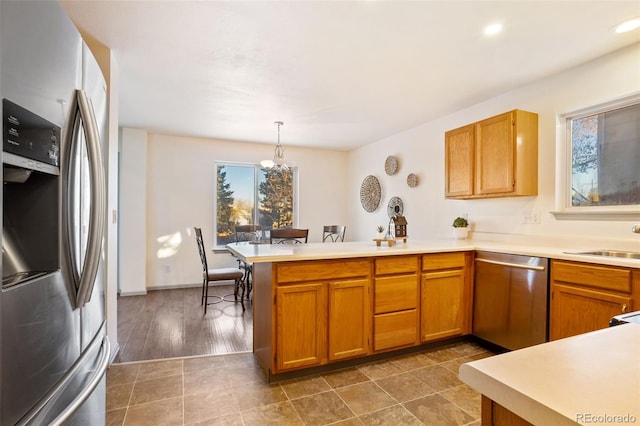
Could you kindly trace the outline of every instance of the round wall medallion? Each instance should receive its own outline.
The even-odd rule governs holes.
[[[399,197],[395,196],[390,199],[390,200],[387,207],[387,212],[390,219],[394,216],[402,216],[404,208],[402,200]]]
[[[389,156],[385,161],[385,171],[387,175],[393,175],[397,173],[398,169],[398,161],[396,157],[394,156]]]
[[[418,176],[416,175],[417,174],[411,173],[407,176],[407,185],[412,188],[417,186],[418,184]]]
[[[360,192],[360,200],[363,207],[365,211],[370,212],[375,211],[378,207],[380,202],[381,196],[381,187],[379,181],[374,175],[370,175],[365,177],[361,185]]]

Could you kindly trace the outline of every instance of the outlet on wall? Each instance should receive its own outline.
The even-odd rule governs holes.
[[[539,212],[532,210],[524,210],[522,213],[522,223],[525,224],[540,224],[540,216]]]

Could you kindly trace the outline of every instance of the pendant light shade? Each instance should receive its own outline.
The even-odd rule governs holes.
[[[275,148],[274,153],[273,160],[262,160],[260,163],[262,167],[266,169],[285,170],[289,169],[285,162],[284,155],[284,147],[280,143],[280,128],[284,123],[281,121],[277,121],[274,123],[277,127],[277,144]]]

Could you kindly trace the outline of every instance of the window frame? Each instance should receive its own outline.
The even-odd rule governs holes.
[[[225,245],[218,245],[217,242],[217,191],[218,193],[217,173],[218,167],[222,166],[235,167],[250,167],[254,169],[254,218],[257,218],[259,213],[259,174],[261,169],[265,169],[259,163],[247,162],[221,161],[214,161],[214,169],[213,208],[213,236],[214,240],[213,244],[214,250],[227,252]],[[299,214],[299,179],[297,167],[289,167],[293,174],[293,227],[297,227],[299,222],[298,218]]]
[[[571,206],[571,192],[570,188],[572,179],[571,151],[572,147],[569,138],[571,134],[571,120],[589,115],[602,113],[611,110],[633,105],[640,104],[640,90],[632,94],[568,112],[557,114],[556,119],[556,161],[555,210],[551,212],[557,220],[617,220],[621,221],[640,220],[640,204],[615,206]]]

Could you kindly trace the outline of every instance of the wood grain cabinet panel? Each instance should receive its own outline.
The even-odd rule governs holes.
[[[377,315],[374,318],[374,351],[381,351],[406,346],[411,346],[418,343],[417,313],[417,309],[413,309],[403,311]]]
[[[330,361],[339,360],[368,354],[370,350],[370,326],[371,320],[369,290],[369,279],[364,279],[329,283],[329,338],[328,349]]]
[[[451,253],[439,253],[423,255],[422,260],[422,270],[424,271],[439,270],[455,268],[465,268],[468,252],[453,252]]]
[[[375,278],[374,284],[375,288],[374,314],[386,313],[410,309],[416,309],[418,304],[418,294],[419,294],[417,273],[409,274],[397,276],[390,276]]]
[[[551,314],[550,339],[554,340],[601,329],[607,328],[611,317],[633,309],[633,303],[631,297],[616,294],[609,292],[593,290],[570,285],[554,284]]]
[[[476,158],[475,193],[483,195],[499,193],[509,193],[513,191],[515,186],[515,153],[516,145],[514,137],[515,131],[515,114],[511,112],[483,120],[476,125],[477,136],[476,143]]]
[[[282,370],[319,365],[326,363],[327,355],[327,286],[320,283],[296,285],[281,286],[276,289],[276,336],[277,342],[276,359],[278,370]]]
[[[375,259],[374,298],[373,336],[374,343],[373,347],[374,351],[382,351],[405,346],[415,345],[419,343],[419,276],[418,274],[420,256],[413,255],[409,256],[390,256]]]
[[[611,317],[638,309],[640,305],[640,271],[629,268],[553,260],[551,266],[551,291],[550,314],[550,340],[554,340],[601,329],[607,328]]]
[[[294,283],[298,282],[309,281],[334,280],[344,278],[359,277],[369,275],[370,263],[366,260],[344,260],[340,262],[332,261],[312,261],[288,262],[277,265],[276,271],[278,284]]]
[[[475,149],[475,125],[471,124],[457,129],[446,132],[445,137],[445,197],[463,198],[474,194],[475,159],[474,155]]]
[[[461,198],[459,199],[537,195],[538,143],[538,114],[519,110],[513,110],[445,133],[445,198]]]
[[[420,306],[421,312],[420,333],[421,341],[425,342],[460,335],[469,334],[471,329],[472,299],[472,279],[473,275],[472,268],[473,252],[457,252],[426,255],[423,256],[423,271],[421,277],[421,301]]]
[[[277,282],[275,289],[275,322],[276,347],[274,352],[275,372],[279,372],[321,365],[335,361],[369,354],[371,350],[371,298],[370,294],[372,262],[369,260],[354,259],[337,261],[308,261],[277,264],[274,271]]]
[[[463,334],[464,319],[463,310],[465,306],[465,275],[463,270],[451,270],[453,271],[431,272],[422,275],[422,308],[421,337],[422,341],[428,341]]]
[[[418,256],[386,256],[386,257],[376,258],[374,262],[375,266],[374,272],[376,276],[393,274],[418,272]]]

